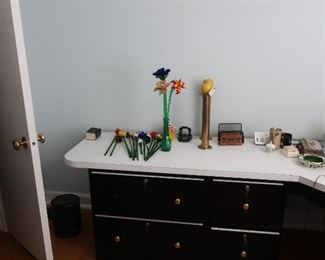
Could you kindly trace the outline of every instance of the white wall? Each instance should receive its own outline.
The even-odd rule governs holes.
[[[181,95],[174,97],[171,110],[171,120],[176,126],[189,125],[196,135],[200,130],[201,100],[198,94],[200,82],[207,77],[214,78],[216,85],[216,93],[212,101],[212,133],[216,136],[217,124],[221,122],[242,122],[246,136],[251,136],[255,130],[266,130],[274,126],[293,133],[295,138],[304,137],[321,138],[325,130],[325,112],[324,67],[323,8],[322,1],[285,0],[281,1],[202,1],[161,1],[57,0],[21,0],[23,21],[30,72],[32,90],[38,130],[46,134],[48,142],[40,148],[46,189],[85,192],[89,191],[86,171],[67,168],[63,161],[64,153],[79,141],[88,127],[95,126],[110,130],[120,127],[129,130],[149,130],[162,127],[162,99],[153,90],[156,80],[151,74],[162,65],[172,70],[168,80],[182,78],[187,84],[187,88]]]

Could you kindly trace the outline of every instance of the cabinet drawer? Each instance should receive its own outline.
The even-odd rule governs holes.
[[[93,210],[95,214],[105,214],[109,215],[171,220],[190,222],[203,222],[203,220],[206,198],[203,179],[163,177],[153,176],[146,176],[130,174],[102,174],[90,173],[90,181]]]
[[[280,230],[282,226],[284,206],[284,188],[283,184],[279,183],[250,182],[238,181],[213,180],[213,184],[212,217],[211,221],[213,226],[224,227],[247,228],[267,230]]]
[[[202,226],[200,226],[181,224],[159,223],[152,222],[149,229],[148,236],[148,247],[150,250],[149,259],[162,260],[198,260],[207,259],[208,245],[207,234],[204,230]]]
[[[90,183],[92,206],[93,214],[104,214],[121,216],[142,217],[146,217],[146,179],[139,177],[118,176],[114,175],[98,174],[90,173]]]
[[[234,260],[240,260],[244,259],[255,260],[278,260],[279,256],[280,248],[280,237],[279,233],[275,232],[263,232],[243,230],[237,230],[217,229],[211,229],[211,259]]]
[[[96,258],[98,260],[120,260],[135,259],[136,255],[136,259],[146,259],[145,251],[145,223],[141,221],[111,219],[98,217],[94,217],[94,232],[95,236]]]
[[[96,247],[96,259],[115,260],[141,259],[152,260],[165,260],[167,259],[172,260],[176,259],[183,260],[197,260],[206,259],[205,255],[208,253],[208,247],[207,238],[203,229],[202,225],[196,224],[165,223],[148,220],[139,220],[122,218],[100,217],[94,217],[94,224]]]

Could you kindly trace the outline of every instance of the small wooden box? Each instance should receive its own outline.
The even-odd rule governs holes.
[[[242,145],[244,141],[244,137],[242,132],[219,132],[218,135],[218,144],[221,145]]]

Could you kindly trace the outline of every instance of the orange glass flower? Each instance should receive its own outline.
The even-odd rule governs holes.
[[[175,90],[176,90],[176,94],[178,94],[182,91],[181,90],[185,88],[185,83],[181,81],[181,79],[179,80],[175,80],[171,81],[171,86],[172,84],[171,88]]]
[[[167,91],[168,86],[169,88],[170,83],[166,83],[165,81],[160,81],[156,83],[156,87],[155,87],[154,91],[159,91],[160,93],[160,94],[168,92]]]

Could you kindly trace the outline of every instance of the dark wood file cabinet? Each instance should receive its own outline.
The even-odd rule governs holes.
[[[89,170],[95,236],[96,254],[97,259],[118,260],[138,259],[159,260],[200,260],[204,259],[225,260],[247,259],[254,260],[278,260],[279,250],[284,207],[284,185],[279,182],[256,181],[236,179],[228,179],[182,175],[153,174],[133,172],[117,172]]]
[[[212,217],[210,224],[210,253],[211,259],[234,260],[239,259],[262,260],[275,260],[279,258],[280,250],[280,237],[282,226],[285,200],[284,187],[283,183],[240,180],[231,180],[213,179],[213,192],[211,210]]]

